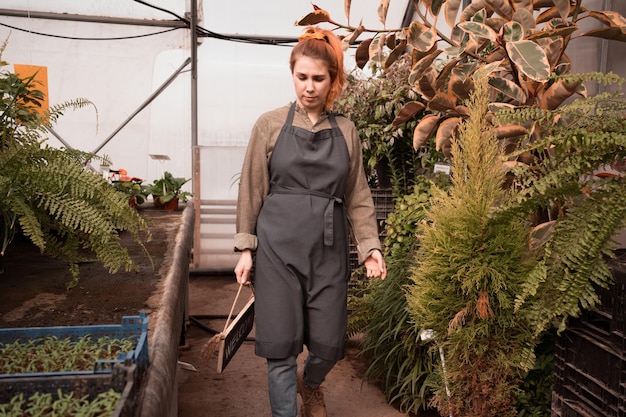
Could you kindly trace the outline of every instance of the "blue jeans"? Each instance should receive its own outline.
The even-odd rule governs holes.
[[[268,359],[268,382],[270,403],[273,417],[297,417],[297,357],[293,356],[283,359]],[[326,376],[334,366],[335,362],[322,359],[310,353],[305,362],[304,373],[304,379],[307,385],[313,388],[318,387],[324,380]]]

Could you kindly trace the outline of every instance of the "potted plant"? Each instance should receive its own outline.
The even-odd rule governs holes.
[[[111,183],[114,189],[122,193],[128,197],[129,205],[134,208],[145,202],[149,193],[147,186],[143,184],[143,179],[136,177],[130,177],[125,169],[121,168],[117,170],[109,170]]]
[[[147,186],[143,184],[143,180],[136,177],[132,177],[127,179],[121,179],[112,181],[113,188],[124,194],[128,197],[130,206],[135,208],[139,205],[143,204],[146,200],[149,193],[148,194]]]
[[[149,193],[153,196],[154,202],[156,206],[164,206],[166,210],[177,210],[179,201],[186,202],[188,197],[192,196],[192,193],[182,190],[183,185],[187,183],[190,179],[182,177],[174,177],[170,172],[165,171],[162,177],[154,181],[148,189]]]

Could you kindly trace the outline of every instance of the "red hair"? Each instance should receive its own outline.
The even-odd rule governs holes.
[[[324,61],[327,65],[331,80],[331,87],[324,105],[324,110],[329,110],[336,99],[341,95],[346,79],[343,63],[344,57],[340,39],[333,33],[329,30],[318,28],[310,25],[298,39],[299,41],[292,50],[290,58],[290,69],[292,73],[296,62],[299,57],[303,56]]]

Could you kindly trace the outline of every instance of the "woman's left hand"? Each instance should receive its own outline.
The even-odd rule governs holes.
[[[380,277],[383,281],[386,277],[387,273],[386,266],[382,253],[378,250],[374,250],[367,258],[364,263],[367,273],[367,277]]]

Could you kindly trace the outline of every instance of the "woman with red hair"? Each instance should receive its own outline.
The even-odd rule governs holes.
[[[347,294],[349,274],[349,225],[356,241],[360,262],[364,262],[368,276],[385,278],[386,272],[371,195],[362,164],[361,144],[354,124],[346,118],[331,112],[332,104],[341,94],[345,79],[341,42],[331,31],[309,26],[291,52],[290,65],[296,98],[293,103],[260,115],[252,130],[240,178],[235,247],[241,254],[235,270],[237,282],[248,284],[254,260],[255,311],[256,317],[255,354],[267,358],[269,394],[273,417],[296,417],[297,392],[302,396],[302,417],[326,417],[326,408],[320,386],[336,362],[343,358],[347,323]],[[306,344],[308,353],[302,372],[297,371],[297,358]]]

